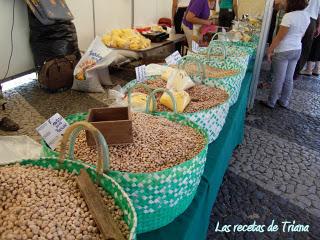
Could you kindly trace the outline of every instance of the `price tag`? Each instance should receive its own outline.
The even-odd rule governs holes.
[[[165,60],[168,65],[176,65],[182,57],[178,51],[175,51],[175,52],[166,58]]]
[[[141,83],[145,81],[146,81],[147,78],[145,77],[147,76],[146,71],[146,67],[145,65],[141,65],[141,66],[135,68],[136,76],[136,78],[137,82]]]
[[[192,51],[196,53],[200,52],[199,51],[199,47],[200,48],[198,43],[194,41],[192,41]]]
[[[56,113],[56,114],[49,118],[49,119],[36,129],[36,130],[41,136],[49,146],[51,149],[55,149],[58,145],[65,131],[69,126],[67,122],[60,114]]]

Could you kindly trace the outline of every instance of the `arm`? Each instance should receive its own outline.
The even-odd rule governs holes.
[[[315,38],[319,36],[320,34],[320,16],[318,16],[317,22],[317,26],[315,34]]]
[[[186,16],[186,20],[191,23],[193,24],[206,25],[211,25],[212,23],[212,21],[206,19],[202,19],[197,17],[196,16],[193,12],[189,11],[188,12]]]
[[[172,18],[173,20],[176,13],[178,5],[178,0],[173,0],[172,5]]]
[[[271,58],[273,54],[275,48],[277,47],[287,34],[289,30],[289,27],[282,26],[281,25],[277,35],[276,36],[273,40],[272,43],[269,48],[268,51],[267,56],[268,54],[268,60],[271,61]]]
[[[238,0],[233,0],[233,8],[235,15],[236,19],[238,19]]]

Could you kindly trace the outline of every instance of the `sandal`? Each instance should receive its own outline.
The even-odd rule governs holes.
[[[4,131],[16,131],[20,129],[19,125],[9,118],[5,117],[0,120],[0,129]]]

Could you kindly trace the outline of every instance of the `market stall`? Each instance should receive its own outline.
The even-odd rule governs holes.
[[[45,193],[41,203],[45,205],[46,196],[50,196],[56,200],[47,204],[49,209],[56,213],[53,209],[62,207],[55,190],[59,192],[66,201],[68,216],[78,224],[75,218],[84,218],[86,223],[80,235],[86,232],[87,239],[102,239],[112,232],[121,237],[116,239],[206,239],[211,210],[214,203],[234,149],[242,142],[244,133],[244,121],[254,74],[257,70],[256,56],[261,57],[258,47],[264,44],[260,38],[261,18],[246,18],[235,22],[233,30],[228,33],[217,34],[218,40],[214,36],[208,46],[199,47],[199,42],[183,57],[176,52],[166,58],[166,63],[139,66],[136,70],[136,78],[118,89],[109,90],[107,97],[114,96],[109,107],[88,109],[88,112],[81,112],[67,116],[50,119],[37,129],[42,137],[42,153],[45,158],[9,164],[0,167],[1,177],[17,185],[21,183],[21,177],[33,186],[42,185],[29,179],[34,175],[46,184],[40,188]],[[75,67],[73,74],[73,90],[94,93],[105,93],[104,85],[108,85],[109,77],[108,66],[116,61],[119,51],[127,51],[139,54],[144,60],[151,51],[185,40],[183,35],[172,35],[159,43],[151,42],[150,37],[169,35],[163,27],[153,26],[146,30],[132,29],[115,29],[94,40]],[[37,223],[31,224],[23,222],[26,227],[21,230],[18,226],[10,225],[11,203],[12,194],[8,193],[2,200],[4,208],[9,213],[0,215],[10,227],[5,236],[11,236],[10,229],[16,228],[28,237],[38,230]],[[90,197],[92,193],[100,202],[113,228],[110,230],[103,216],[99,218],[97,207]],[[22,191],[29,186],[23,184],[21,189],[15,193],[27,207],[28,217],[38,218],[37,212],[30,210],[30,201],[24,201]],[[57,229],[57,225],[42,226],[48,236],[62,235],[70,229],[65,226],[66,231]],[[37,201],[42,195],[33,189],[29,189],[32,200]],[[51,131],[58,131],[62,140],[51,136]],[[12,189],[7,183],[0,187],[8,192]],[[81,182],[91,185],[89,194]],[[76,223],[72,222],[71,227],[76,226],[72,234],[78,234]],[[74,196],[69,196],[69,191],[64,188],[70,188]],[[83,212],[79,213],[76,209],[79,205]],[[54,216],[50,213],[46,220],[50,220]],[[49,182],[57,182],[57,186]],[[21,210],[15,210],[19,215]]]

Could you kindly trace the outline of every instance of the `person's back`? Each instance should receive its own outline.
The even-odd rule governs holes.
[[[282,20],[281,25],[289,28],[289,30],[287,34],[276,49],[275,48],[275,52],[283,52],[293,50],[300,50],[302,45],[301,40],[303,37],[310,22],[310,16],[308,12],[304,10],[300,11],[295,11],[285,14]]]

